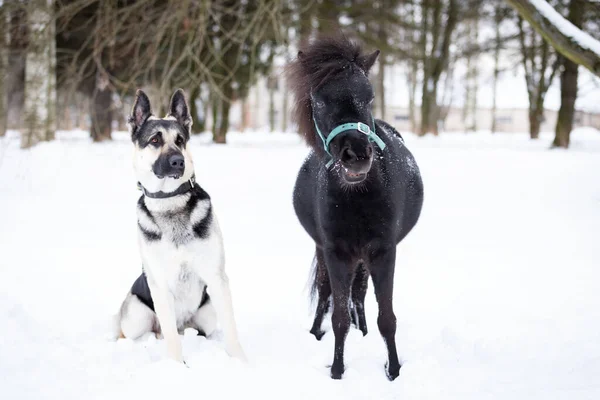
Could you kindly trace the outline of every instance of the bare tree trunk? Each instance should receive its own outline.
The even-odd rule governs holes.
[[[559,65],[559,58],[553,51],[549,44],[542,39],[534,30],[526,30],[523,25],[523,20],[519,17],[518,21],[519,35],[524,70],[529,102],[529,111],[530,135],[531,139],[535,139],[539,138],[539,132],[544,112],[544,102],[547,91],[551,84]],[[527,44],[527,34],[529,33],[530,40]],[[551,58],[554,54],[555,61],[551,62]]]
[[[563,70],[561,76],[561,106],[559,110],[557,123],[555,131],[555,137],[552,147],[559,147],[568,148],[570,143],[570,134],[572,130],[575,112],[575,103],[577,98],[578,84],[578,64],[566,58],[563,61]],[[583,10],[585,5],[583,0],[571,0],[569,6],[568,20],[580,29],[583,24],[584,16]]]
[[[423,92],[421,110],[421,128],[420,135],[422,136],[428,133],[431,133],[437,136],[439,134],[437,120],[438,109],[437,100],[437,87],[432,87],[432,85],[427,86],[427,82],[423,86]]]
[[[81,93],[75,93],[76,105],[76,126],[78,129],[85,130],[88,128],[86,122],[86,117],[90,108],[90,99],[86,96]]]
[[[494,60],[493,85],[492,89],[493,93],[491,115],[492,122],[491,123],[491,132],[494,133],[497,131],[497,91],[500,72],[500,53],[501,39],[500,24],[502,20],[501,10],[500,6],[497,5],[495,9],[494,19],[495,37]]]
[[[440,29],[442,17],[442,2],[434,2],[432,12],[432,38],[433,43],[430,56],[424,60],[424,72],[422,98],[421,121],[421,128],[419,134],[422,136],[428,133],[439,134],[438,129],[438,122],[439,112],[437,104],[437,96],[438,84],[441,74],[447,67],[449,57],[451,40],[457,20],[458,14],[458,5],[457,0],[449,0],[446,14],[446,24],[442,33]],[[423,33],[427,33],[427,10],[424,6],[423,25]],[[422,47],[426,50],[426,38]],[[442,38],[441,43],[439,43],[440,33]]]
[[[282,112],[282,132],[286,132],[288,127],[288,110],[289,106],[288,103],[288,99],[287,84],[285,80],[282,80],[283,89],[282,92],[283,99]]]
[[[409,102],[408,107],[409,114],[410,128],[413,133],[417,133],[416,112],[415,100],[416,98],[416,90],[418,83],[418,75],[419,63],[417,57],[413,56],[409,62],[407,74],[407,79],[409,90]],[[418,37],[417,36],[416,30],[412,30],[411,37],[411,54],[418,54],[416,47]],[[408,23],[410,24],[416,22],[416,11],[417,7],[414,4],[411,8],[411,12],[407,14],[409,17]]]
[[[254,129],[258,129],[259,127],[259,115],[261,115],[261,108],[260,106],[262,97],[261,96],[261,86],[258,82],[255,86],[254,110],[252,114],[252,125]]]
[[[540,131],[541,124],[543,117],[543,108],[535,108],[531,109],[530,107],[529,114],[530,138],[533,139],[538,139]]]
[[[213,102],[213,107],[216,101],[217,105],[213,110],[214,121],[213,128],[213,142],[219,144],[226,144],[226,138],[229,128],[229,116],[233,91],[230,81],[223,86],[223,93],[224,97],[215,96],[215,102]]]
[[[95,88],[91,100],[90,105],[91,123],[90,135],[94,142],[99,142],[112,139],[112,91],[109,79],[104,73],[98,71],[96,74]]]
[[[276,82],[276,78],[270,76],[268,79],[269,103],[269,126],[270,132],[275,132],[275,112],[276,114],[275,105],[275,96]]]
[[[377,95],[379,99],[378,103],[379,107],[379,116],[382,120],[385,119],[386,104],[385,103],[385,56],[381,55],[378,60],[379,66],[378,64],[377,85]]]
[[[6,5],[0,5],[0,137],[5,135],[7,127],[8,107],[7,108],[6,89],[7,59],[7,40],[8,36],[7,27]]]
[[[200,87],[196,84],[191,91],[189,97],[188,101],[190,106],[190,111],[193,123],[192,126],[192,134],[200,133],[201,131],[199,129],[201,124],[200,117],[198,112],[197,101],[200,95]]]
[[[467,58],[467,67],[465,85],[465,102],[463,110],[463,122],[465,131],[477,131],[476,118],[478,82],[478,54],[469,54]],[[469,42],[476,45],[478,42],[478,19],[474,18],[473,20],[467,22],[467,35],[469,38]]]
[[[299,49],[304,49],[308,45],[313,29],[313,17],[315,12],[316,6],[319,4],[315,1],[311,1],[308,5],[299,2],[301,9],[303,13],[299,15],[300,20],[299,29]]]
[[[56,130],[57,107],[56,78],[56,47],[52,0],[37,0],[29,3],[28,13],[29,43],[27,53],[25,87],[25,102],[24,115],[25,124],[21,138],[21,147],[27,148],[41,141],[54,139]]]
[[[25,9],[25,5],[21,4],[9,12],[9,45],[6,84],[5,88],[7,95],[7,124],[9,128],[23,128],[23,123],[24,94],[25,86],[25,67],[27,54],[26,52],[28,37],[28,25],[26,21],[27,15]],[[16,5],[15,1],[10,3]]]
[[[246,131],[249,127],[250,120],[248,100],[247,96],[242,99],[241,104],[241,130],[242,132]]]
[[[385,98],[385,68],[386,62],[384,53],[378,59],[377,89],[377,93],[379,106],[379,115],[382,120],[386,119],[385,118],[386,107]],[[389,11],[384,9],[383,4],[380,4],[381,21],[378,24],[378,39],[380,43],[386,43],[386,37],[385,16],[382,14]]]
[[[407,79],[409,88],[409,102],[408,106],[410,126],[411,132],[416,133],[417,129],[416,114],[416,108],[415,101],[416,97],[417,77],[417,66],[411,63],[409,70]]]

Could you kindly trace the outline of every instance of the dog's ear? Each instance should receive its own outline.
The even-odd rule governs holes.
[[[192,119],[190,114],[189,109],[185,96],[183,89],[177,89],[173,95],[170,103],[168,116],[174,117],[177,121],[189,131],[192,125]]]
[[[145,93],[141,90],[137,90],[135,102],[132,109],[131,115],[128,121],[131,127],[131,133],[134,134],[136,130],[142,126],[151,115],[151,107],[149,99]]]
[[[380,54],[380,50],[375,50],[374,52],[370,54],[365,56],[359,57],[358,62],[362,69],[367,73],[368,73]]]

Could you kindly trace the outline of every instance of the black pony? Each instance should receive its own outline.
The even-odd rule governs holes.
[[[332,324],[335,337],[334,359],[331,368],[331,378],[340,379],[344,371],[344,343],[352,320],[363,333],[367,334],[364,306],[369,274],[372,279],[379,307],[378,326],[388,349],[387,376],[391,381],[398,376],[400,368],[395,341],[396,321],[392,300],[397,245],[415,225],[420,215],[423,199],[423,187],[418,166],[399,133],[385,122],[373,119],[371,109],[374,96],[367,74],[379,55],[379,51],[362,56],[359,46],[342,37],[318,39],[298,53],[298,58],[288,66],[287,75],[296,99],[294,117],[301,133],[312,150],[299,172],[294,191],[294,207],[301,224],[316,243],[316,258],[313,294],[318,294],[317,310],[311,332],[319,341],[324,333],[321,329],[322,321],[329,308],[330,296],[333,304]]]

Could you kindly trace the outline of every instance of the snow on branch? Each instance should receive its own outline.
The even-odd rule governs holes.
[[[600,76],[600,42],[585,32],[578,28],[569,21],[563,17],[545,0],[506,0],[520,15],[530,23],[535,30],[539,33],[560,53],[574,62],[585,67],[598,76]]]

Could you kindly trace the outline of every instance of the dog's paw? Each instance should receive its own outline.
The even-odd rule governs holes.
[[[241,346],[237,345],[238,346],[229,346],[226,350],[229,356],[237,359],[243,362],[244,363],[248,363],[248,360]]]

